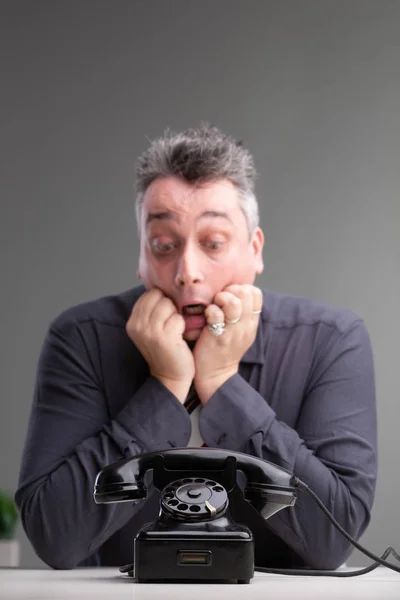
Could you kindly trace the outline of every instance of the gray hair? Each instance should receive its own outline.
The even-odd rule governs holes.
[[[258,204],[254,192],[256,172],[252,156],[248,150],[244,148],[241,142],[222,132],[217,128],[205,123],[196,128],[192,128],[180,133],[175,133],[168,129],[163,136],[152,141],[149,147],[138,159],[136,167],[136,217],[140,234],[141,215],[144,195],[147,189],[155,179],[168,176],[176,176],[194,184],[225,179],[229,180],[238,189],[240,206],[246,218],[250,235],[259,224],[259,215]]]

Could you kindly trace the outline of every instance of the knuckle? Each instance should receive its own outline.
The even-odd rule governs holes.
[[[237,284],[231,284],[225,288],[225,292],[226,291],[232,294],[237,294],[239,291],[241,286]]]
[[[233,297],[230,303],[231,307],[236,310],[238,310],[241,308],[242,304],[242,303],[241,299],[235,296],[236,297]]]
[[[156,287],[155,287],[151,289],[147,292],[148,297],[149,296],[153,296],[158,297],[162,295],[162,293],[160,289]]]
[[[244,287],[244,292],[246,296],[252,296],[253,294],[254,286],[253,286],[250,284],[246,284]]]
[[[244,284],[238,287],[238,296],[243,299],[247,297],[249,297],[248,296],[250,292],[250,287],[246,284]]]
[[[214,302],[220,304],[224,304],[228,301],[231,296],[232,295],[228,292],[224,290],[224,291],[219,292],[215,295]]]
[[[164,297],[162,301],[166,308],[167,308],[175,310],[175,306],[173,302],[170,298]]]

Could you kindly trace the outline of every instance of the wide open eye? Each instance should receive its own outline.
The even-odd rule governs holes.
[[[219,250],[224,244],[224,242],[220,241],[208,241],[203,243],[203,246],[210,250]]]
[[[151,243],[152,250],[159,254],[167,254],[169,253],[176,248],[176,243],[175,243],[171,241],[163,241],[158,238],[154,238]]]

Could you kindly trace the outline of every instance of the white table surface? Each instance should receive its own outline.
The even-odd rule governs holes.
[[[357,577],[347,578],[288,576],[256,573],[250,584],[137,584],[114,568],[79,569],[66,571],[15,569],[0,569],[0,600],[56,600],[79,599],[138,600],[163,599],[208,600],[229,598],[230,600],[246,598],[269,600],[317,600],[359,600],[400,599],[400,574],[380,566],[371,573]]]

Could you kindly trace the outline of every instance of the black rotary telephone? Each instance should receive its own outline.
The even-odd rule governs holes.
[[[234,521],[229,510],[229,495],[238,485],[238,478],[244,478],[244,502],[246,501],[265,519],[282,509],[294,505],[296,500],[295,478],[290,472],[262,459],[241,453],[210,448],[181,448],[154,452],[122,460],[104,468],[97,476],[94,491],[95,503],[138,502],[146,498],[145,474],[152,469],[153,484],[161,493],[159,516],[155,522],[145,524],[134,538],[134,564],[126,569],[138,582],[203,580],[210,581],[234,579],[239,583],[248,583],[254,574],[254,545],[253,534],[249,528]]]
[[[131,502],[136,503],[147,497],[146,480],[152,474],[154,486],[161,492],[160,511],[155,522],[145,524],[134,538],[134,564],[119,569],[136,578],[136,582],[183,581],[201,581],[235,580],[239,583],[248,583],[254,574],[254,538],[251,530],[233,519],[229,509],[229,498],[241,498],[243,508],[250,508],[255,518],[256,527],[264,525],[264,521],[283,508],[295,505],[297,488],[308,494],[336,528],[352,545],[375,562],[367,567],[351,571],[340,571],[301,569],[284,569],[256,567],[257,571],[287,575],[352,577],[368,573],[380,565],[400,573],[400,568],[385,560],[391,555],[400,562],[400,555],[390,546],[380,557],[367,550],[348,534],[309,487],[290,472],[268,461],[242,453],[211,448],[179,448],[145,454],[122,460],[106,467],[97,476],[94,488],[95,503]]]

